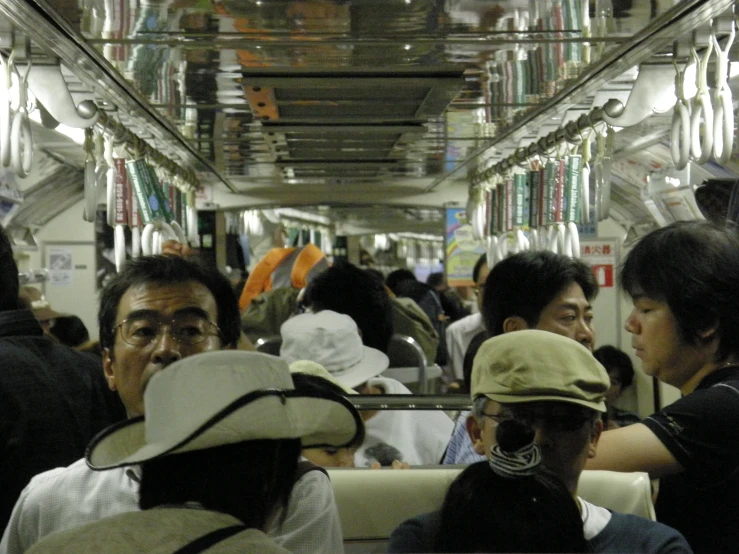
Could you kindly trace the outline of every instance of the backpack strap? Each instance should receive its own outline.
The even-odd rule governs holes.
[[[196,554],[201,553],[217,543],[222,541],[238,533],[247,529],[245,525],[239,524],[215,530],[200,537],[190,542],[173,553],[176,554]]]
[[[307,461],[300,461],[298,462],[294,481],[296,482],[306,474],[311,471],[317,470],[323,473],[328,477],[329,476],[326,469],[311,462],[306,460]]]
[[[271,275],[275,268],[281,264],[295,249],[293,248],[272,248],[254,268],[250,274],[246,282],[239,300],[239,309],[243,312],[255,297],[271,287]]]
[[[318,262],[325,258],[325,254],[318,247],[310,242],[303,247],[294,262],[291,273],[291,282],[293,287],[300,289],[307,287],[307,278],[310,272]]]

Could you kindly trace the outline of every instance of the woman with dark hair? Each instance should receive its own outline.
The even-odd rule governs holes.
[[[541,453],[534,441],[535,430],[516,420],[504,420],[498,425],[496,433],[497,444],[492,448],[490,461],[478,462],[465,469],[450,486],[441,509],[440,523],[434,545],[434,552],[588,552],[580,512],[571,494],[559,479],[541,467]]]
[[[356,441],[362,418],[343,396],[324,390],[296,390],[286,362],[264,354],[240,351],[215,351],[188,356],[153,374],[145,388],[146,417],[132,417],[101,432],[90,444],[85,457],[89,467],[100,471],[132,466],[131,471],[140,472],[139,511],[121,513],[81,526],[51,534],[35,544],[28,552],[63,554],[135,554],[145,552],[208,553],[290,554],[265,534],[281,524],[293,486],[303,469],[298,462],[301,448],[328,446],[339,448]]]

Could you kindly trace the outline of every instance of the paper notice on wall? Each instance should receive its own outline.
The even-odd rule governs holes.
[[[598,283],[601,288],[612,288],[616,285],[614,276],[618,258],[618,244],[616,240],[593,240],[593,241],[581,241],[581,259],[591,266],[594,275]]]
[[[49,271],[48,284],[55,286],[70,286],[73,282],[74,269],[72,251],[67,248],[61,248],[55,247],[48,249],[48,267]]]

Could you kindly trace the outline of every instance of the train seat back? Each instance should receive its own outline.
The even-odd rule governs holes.
[[[439,509],[450,484],[463,468],[458,465],[404,470],[383,469],[379,470],[330,468],[329,472],[340,516],[346,552],[385,552],[389,536],[393,529],[406,520],[419,514]],[[618,512],[633,514],[655,520],[648,475],[644,473],[622,473],[606,471],[584,471],[581,476],[578,491],[580,496],[589,502]]]

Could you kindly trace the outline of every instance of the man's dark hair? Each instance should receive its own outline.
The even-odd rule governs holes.
[[[138,257],[128,262],[120,273],[114,276],[102,291],[98,316],[101,347],[112,349],[114,342],[114,328],[121,298],[131,287],[143,284],[155,284],[165,286],[169,284],[179,284],[194,281],[206,287],[214,297],[217,308],[217,324],[221,332],[223,345],[234,345],[240,337],[240,318],[237,301],[231,284],[227,278],[215,269],[194,261],[171,255]]]
[[[599,287],[590,267],[582,261],[547,251],[529,251],[513,255],[494,265],[486,281],[482,312],[486,327],[494,337],[503,333],[503,323],[507,318],[515,316],[522,317],[530,328],[536,327],[542,311],[567,287],[576,284],[580,286],[587,300],[591,301],[598,295]]]
[[[19,298],[19,291],[18,268],[16,263],[13,257],[13,253],[9,238],[1,225],[0,227],[0,311],[16,310],[22,307]]]
[[[482,269],[483,265],[487,264],[487,255],[483,253],[478,259],[473,268],[472,278],[475,283],[477,283],[480,273]]]
[[[77,347],[90,340],[88,331],[82,320],[78,316],[70,315],[55,318],[52,326],[49,331],[60,343],[73,348]]]
[[[314,312],[326,309],[347,315],[353,319],[361,332],[364,345],[386,353],[389,341],[393,333],[391,300],[383,285],[365,271],[349,263],[338,263],[314,278],[307,288],[304,303],[312,308]]]
[[[265,525],[278,509],[286,507],[295,479],[301,444],[299,439],[248,441],[201,450],[166,456],[143,463],[139,500],[140,509],[148,509],[168,504],[180,505],[192,501],[200,503],[206,509],[230,514],[240,520],[249,528],[263,529]]]
[[[643,296],[666,303],[677,321],[683,339],[688,343],[697,345],[714,337],[703,338],[702,333],[716,327],[719,340],[716,362],[724,360],[731,354],[739,353],[739,239],[736,232],[705,221],[688,221],[675,223],[652,232],[641,239],[627,255],[620,272],[620,282],[625,292],[633,299]]]
[[[385,281],[386,286],[394,293],[398,295],[398,286],[405,281],[411,281],[416,282],[417,278],[413,272],[407,269],[397,269],[388,274]]]
[[[630,358],[626,353],[615,347],[610,345],[605,345],[600,347],[593,352],[593,356],[603,365],[608,372],[615,371],[619,374],[621,385],[624,389],[632,384],[634,377],[634,370],[632,362]]]

